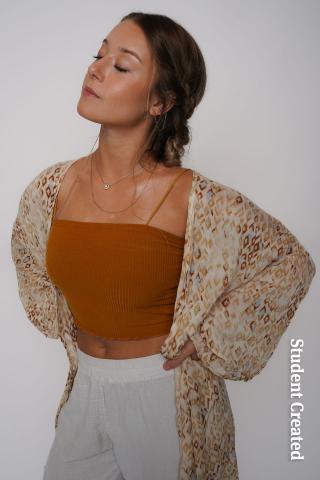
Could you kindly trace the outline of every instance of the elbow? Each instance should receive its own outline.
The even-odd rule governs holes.
[[[310,284],[316,273],[316,268],[315,263],[313,259],[309,253],[307,252],[306,252],[308,257],[307,261],[307,265],[308,275],[310,279]]]
[[[301,299],[305,297],[308,292],[316,272],[316,268],[315,263],[309,252],[302,247],[301,250],[300,255],[298,255],[297,260],[293,264],[293,272],[295,276],[301,287]]]

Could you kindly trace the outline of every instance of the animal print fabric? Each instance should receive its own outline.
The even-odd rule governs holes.
[[[241,192],[210,179],[193,169],[193,179],[189,199],[183,262],[177,293],[173,322],[169,334],[161,347],[161,354],[168,359],[176,357],[189,338],[194,342],[200,360],[185,359],[176,369],[175,381],[177,414],[176,421],[181,451],[179,480],[191,480],[193,471],[197,480],[235,480],[239,478],[235,448],[235,431],[233,415],[224,379],[248,381],[263,370],[309,288],[316,271],[313,259],[299,241],[280,221],[263,210]],[[54,426],[57,427],[60,411],[69,398],[78,364],[76,344],[76,329],[70,309],[62,292],[51,282],[45,267],[46,245],[52,219],[53,208],[62,179],[67,170],[76,160],[66,160],[48,166],[29,182],[22,194],[12,230],[11,245],[12,258],[16,269],[19,295],[28,318],[46,337],[60,339],[66,351],[70,365],[65,387],[56,414]]]

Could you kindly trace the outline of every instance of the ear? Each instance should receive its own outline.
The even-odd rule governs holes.
[[[165,105],[163,113],[164,113],[170,110],[176,103],[176,95],[174,91],[171,90],[167,92],[166,104]]]
[[[170,90],[166,92],[166,101],[162,102],[159,97],[156,97],[156,98],[152,105],[150,109],[150,114],[154,116],[161,115],[169,111],[176,103],[176,95],[174,91]]]

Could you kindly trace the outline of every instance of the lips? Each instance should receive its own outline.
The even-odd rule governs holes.
[[[93,95],[97,97],[98,98],[100,98],[96,93],[94,90],[87,86],[85,86],[84,90]]]

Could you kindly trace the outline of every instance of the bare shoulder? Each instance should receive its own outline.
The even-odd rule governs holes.
[[[184,199],[186,202],[188,199],[191,191],[193,180],[193,169],[186,167],[166,167],[162,172],[164,178],[164,182],[169,186],[174,182],[174,186],[172,194],[177,196],[180,200]]]
[[[77,177],[80,177],[81,173],[86,170],[87,162],[87,156],[78,159],[69,167],[65,173],[61,182],[57,196],[56,203],[57,211],[66,198],[69,191]]]

